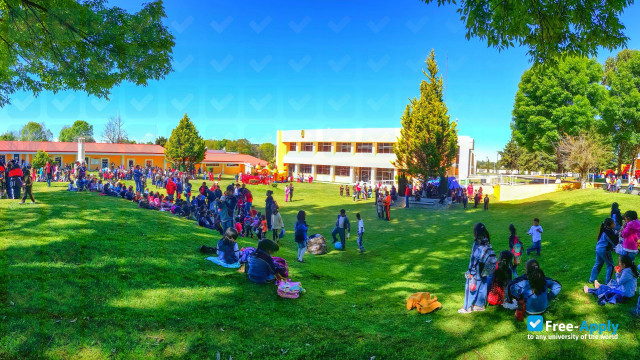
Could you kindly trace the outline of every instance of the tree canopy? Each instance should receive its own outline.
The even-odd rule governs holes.
[[[20,141],[51,141],[53,137],[51,131],[47,129],[44,123],[30,122],[24,125],[20,132]]]
[[[87,122],[83,120],[78,120],[73,123],[71,127],[66,126],[61,129],[60,134],[58,140],[62,142],[72,142],[77,141],[77,139],[81,137],[85,138],[85,142],[95,142],[93,135],[93,125],[91,125]]]
[[[32,162],[33,169],[37,169],[43,167],[47,162],[52,160],[50,156],[47,152],[40,150],[38,150],[36,154],[34,156]]]
[[[534,0],[530,1],[508,0],[462,1],[444,0],[421,0],[426,3],[449,4],[453,3],[458,7],[457,11],[465,25],[467,31],[466,38],[476,37],[487,42],[488,46],[494,47],[500,51],[517,45],[527,47],[530,58],[536,63],[555,63],[566,55],[575,56],[595,56],[599,47],[611,50],[624,46],[629,38],[624,33],[625,27],[620,20],[620,16],[627,7],[632,4],[633,0]]]
[[[557,67],[545,67],[535,64],[523,74],[515,99],[512,128],[514,137],[518,144],[531,152],[543,151],[550,154],[557,151],[557,145],[563,136],[567,135],[574,136],[583,131],[593,130],[599,111],[598,106],[606,95],[606,90],[600,85],[603,75],[602,66],[594,59],[570,57],[559,62]],[[561,172],[561,162],[558,158],[558,172]]]
[[[206,149],[204,140],[200,136],[198,131],[186,113],[172,132],[165,146],[165,155],[174,165],[180,168],[187,168],[201,162],[205,156]]]
[[[420,83],[420,97],[411,99],[401,118],[401,132],[400,137],[394,145],[394,151],[397,158],[394,165],[412,177],[423,180],[436,177],[443,177],[456,158],[457,154],[457,134],[456,123],[450,120],[447,107],[443,100],[444,94],[442,77],[438,75],[438,69],[435,58],[433,49],[426,60],[427,71],[422,71],[427,78]]]
[[[519,160],[521,153],[521,151],[513,136],[510,140],[505,146],[503,150],[499,152],[501,158],[498,162],[498,166],[510,170],[519,170]]]
[[[164,147],[166,145],[167,139],[166,137],[160,136],[161,137],[157,137],[154,142],[155,145],[159,145]]]
[[[0,135],[0,140],[3,141],[16,141],[20,138],[19,137],[16,133],[11,131],[8,131]]]
[[[62,90],[82,91],[103,98],[108,98],[111,88],[126,80],[139,85],[147,85],[148,81],[163,78],[172,71],[172,51],[174,39],[163,22],[166,17],[162,1],[152,1],[143,5],[142,9],[135,13],[129,13],[121,8],[109,5],[108,0],[93,0],[89,1],[73,0],[44,1],[40,0],[8,0],[0,2],[0,89],[0,107],[9,103],[11,95],[17,91],[30,92],[37,96],[43,90],[56,92]]]

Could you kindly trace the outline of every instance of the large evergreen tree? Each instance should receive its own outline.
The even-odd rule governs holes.
[[[438,177],[443,178],[447,170],[455,160],[457,155],[457,134],[456,123],[450,120],[447,107],[443,100],[444,94],[442,77],[438,75],[438,70],[433,49],[426,60],[427,70],[423,72],[427,78],[420,83],[420,97],[411,99],[401,118],[402,127],[400,137],[394,145],[394,149],[397,159],[394,165],[412,177],[423,180]]]
[[[186,113],[178,125],[172,132],[165,145],[165,157],[180,169],[192,169],[195,164],[199,163],[204,159],[206,150],[205,143],[192,122]]]
[[[503,150],[499,152],[501,158],[498,163],[498,167],[503,167],[508,170],[519,170],[519,160],[521,153],[521,151],[517,143],[513,137],[512,137],[508,143],[505,146]]]
[[[602,131],[609,139],[614,149],[616,161],[616,172],[619,174],[623,162],[635,165],[635,159],[640,151],[640,51],[625,49],[620,52],[614,57],[608,58],[605,63],[605,76],[603,82],[608,90],[608,96],[602,107]]]
[[[599,111],[598,107],[606,96],[606,91],[600,83],[603,76],[602,66],[594,59],[569,57],[559,62],[558,67],[546,67],[535,65],[523,74],[515,100],[512,125],[513,135],[518,144],[533,153],[541,151],[551,155],[555,153],[557,160],[557,171],[562,173],[562,165],[557,146],[563,136],[575,136],[584,131],[593,130]]]

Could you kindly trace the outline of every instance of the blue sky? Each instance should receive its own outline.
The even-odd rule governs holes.
[[[377,1],[292,1],[219,1],[167,0],[165,4],[168,17],[166,22],[175,37],[174,70],[165,80],[151,82],[148,87],[137,87],[127,83],[113,89],[109,101],[77,92],[43,93],[37,98],[27,93],[14,94],[11,105],[0,110],[0,132],[19,129],[28,121],[44,121],[56,137],[63,126],[81,118],[94,125],[95,135],[99,138],[107,119],[119,112],[130,137],[140,141],[154,140],[156,136],[168,136],[186,111],[205,138],[247,138],[254,142],[275,141],[276,129],[372,127],[399,127],[400,117],[409,98],[417,95],[426,56],[433,48],[446,85],[446,99],[451,117],[459,120],[459,134],[475,137],[477,159],[493,158],[509,139],[513,101],[521,75],[531,65],[523,47],[500,52],[475,39],[466,41],[464,28],[453,6],[426,5],[417,0]],[[640,24],[631,21],[640,17],[640,5],[632,5],[623,15],[631,48],[640,48]],[[136,10],[143,1],[112,1],[130,10]],[[610,53],[602,50],[598,57],[602,62]]]

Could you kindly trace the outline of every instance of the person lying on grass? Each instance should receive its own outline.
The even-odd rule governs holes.
[[[638,270],[633,261],[628,255],[619,256],[619,265],[615,268],[616,274],[616,279],[612,279],[607,285],[601,285],[596,279],[594,282],[594,288],[589,288],[586,284],[584,287],[584,292],[592,294],[598,297],[598,303],[602,305],[608,302],[610,303],[623,302],[634,296],[637,288],[637,279],[639,276]]]
[[[276,268],[274,261],[272,257],[279,249],[279,246],[274,241],[267,239],[263,239],[258,244],[257,250],[253,253],[249,259],[248,277],[250,281],[259,284],[264,284],[268,282],[271,282],[277,279],[280,280],[284,274]]]

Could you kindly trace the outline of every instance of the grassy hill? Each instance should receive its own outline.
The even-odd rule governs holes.
[[[440,358],[531,359],[567,358],[620,359],[640,357],[639,322],[628,313],[633,304],[600,306],[582,291],[594,262],[594,246],[599,224],[608,214],[611,201],[619,202],[622,210],[637,209],[638,197],[591,190],[563,192],[523,201],[490,205],[490,210],[453,208],[449,210],[392,209],[392,222],[378,221],[372,200],[357,203],[339,196],[338,186],[323,184],[295,184],[294,203],[285,203],[282,187],[275,189],[287,231],[278,255],[289,261],[291,279],[302,282],[307,291],[300,299],[279,299],[273,286],[252,285],[243,274],[211,264],[197,250],[202,244],[215,245],[220,236],[190,221],[155,211],[143,210],[124,200],[99,196],[94,193],[68,193],[64,183],[49,188],[39,182],[34,188],[37,205],[18,205],[18,201],[0,200],[0,358],[216,358],[291,359],[436,359]],[[516,321],[512,311],[493,307],[482,313],[456,314],[463,301],[464,279],[476,221],[486,223],[496,251],[507,249],[508,225],[514,223],[526,247],[531,241],[525,234],[533,217],[539,217],[544,230],[540,262],[545,274],[562,282],[563,291],[544,316],[549,321],[579,324],[583,321],[619,323],[619,340],[527,340],[526,323]],[[344,207],[353,223],[359,211],[365,220],[365,255],[357,254],[355,230],[344,253],[333,250],[325,256],[305,255],[306,264],[297,263],[292,229],[298,209],[306,211],[311,233],[320,233],[329,238],[337,212]],[[445,307],[436,313],[423,315],[405,310],[406,297],[419,290],[435,293]],[[258,210],[263,210],[266,186],[253,186],[253,192]],[[256,240],[241,238],[240,246],[256,246]]]

